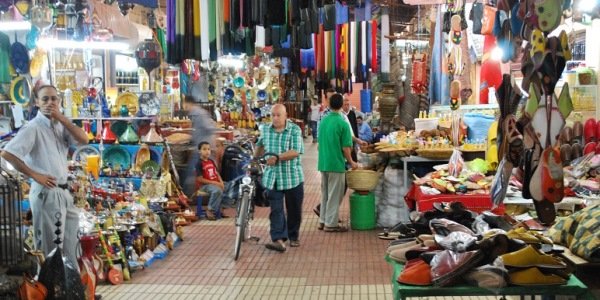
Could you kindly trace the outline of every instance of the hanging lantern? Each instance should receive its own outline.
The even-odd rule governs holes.
[[[143,68],[149,76],[151,71],[160,66],[161,60],[161,49],[159,44],[152,39],[146,39],[146,40],[138,44],[135,54],[136,59],[138,66]]]

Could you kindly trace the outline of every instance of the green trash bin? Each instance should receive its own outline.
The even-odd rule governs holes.
[[[373,230],[376,226],[376,218],[375,201],[373,192],[368,192],[370,193],[363,195],[355,192],[350,195],[350,225],[353,230]]]

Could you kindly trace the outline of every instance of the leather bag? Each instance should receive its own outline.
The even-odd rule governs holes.
[[[496,18],[497,8],[490,5],[485,5],[483,10],[483,14],[481,32],[482,35],[489,35],[493,33]]]
[[[25,300],[42,300],[46,299],[47,293],[47,289],[43,284],[39,282],[34,280],[30,275],[24,274],[23,281],[19,288],[19,295],[20,299]]]

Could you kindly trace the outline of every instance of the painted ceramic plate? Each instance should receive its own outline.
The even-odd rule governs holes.
[[[155,92],[142,92],[138,100],[139,105],[142,113],[147,116],[153,116],[159,114],[160,110],[160,100]]]
[[[258,100],[262,101],[266,100],[267,96],[267,94],[265,90],[260,90],[257,92],[257,96]]]
[[[233,90],[231,88],[227,88],[229,89],[226,89],[225,94],[224,96],[226,100],[229,100],[233,98],[235,94]]]
[[[10,61],[13,67],[17,73],[21,74],[25,74],[29,73],[30,62],[29,58],[29,54],[27,48],[22,43],[16,42],[11,45],[10,52]]]
[[[131,157],[128,151],[124,148],[118,145],[114,145],[106,150],[103,155],[103,161],[105,166],[109,166],[115,169],[117,168],[121,170],[128,170],[131,166]]]
[[[94,147],[89,145],[85,145],[77,148],[74,152],[72,156],[72,160],[75,161],[79,162],[83,162],[85,161],[87,156],[90,155],[100,155],[99,151]]]
[[[18,76],[11,82],[10,93],[11,99],[15,104],[19,104],[23,105],[27,103],[30,99],[31,93],[31,86],[28,79],[24,76]]]
[[[239,76],[233,80],[233,85],[237,88],[242,88],[244,86],[245,82],[243,77]]]
[[[137,113],[139,104],[138,101],[138,97],[133,93],[130,92],[126,92],[121,94],[116,98],[115,105],[120,108],[122,105],[126,105],[130,111],[131,114],[134,115]]]
[[[152,160],[148,160],[142,164],[141,169],[144,174],[151,174],[152,177],[157,177],[160,171],[160,165],[156,162]]]

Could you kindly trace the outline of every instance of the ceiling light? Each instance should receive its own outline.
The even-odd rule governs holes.
[[[46,49],[55,49],[59,48],[64,49],[91,49],[108,50],[112,50],[123,51],[129,49],[129,44],[122,42],[109,42],[87,41],[57,40],[59,39],[44,39],[39,40],[37,44],[39,46]]]

